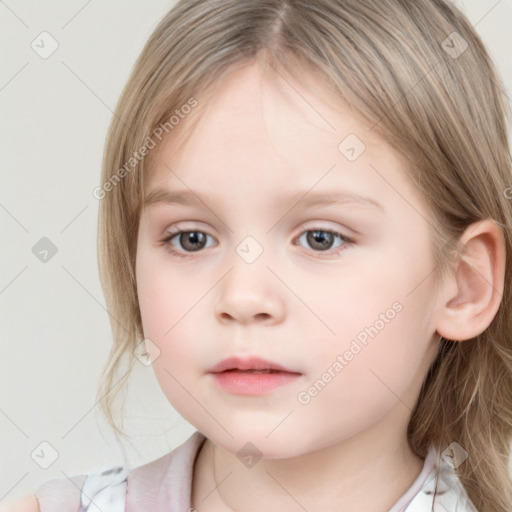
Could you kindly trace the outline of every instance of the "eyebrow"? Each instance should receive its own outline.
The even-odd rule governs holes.
[[[287,203],[292,202],[294,207],[297,203],[300,207],[338,205],[347,204],[376,210],[380,210],[384,214],[384,207],[378,202],[370,197],[342,191],[338,192],[316,192],[307,190],[298,192],[292,195],[283,195],[277,196],[277,200]],[[166,205],[179,204],[187,206],[194,206],[201,203],[206,204],[202,197],[198,194],[190,190],[181,190],[173,191],[162,188],[156,188],[147,194],[144,200],[144,207],[160,204]]]

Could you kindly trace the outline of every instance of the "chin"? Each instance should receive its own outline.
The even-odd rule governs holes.
[[[308,444],[308,440],[300,436],[300,445],[285,429],[280,433],[274,432],[269,435],[269,430],[265,429],[264,432],[253,425],[249,425],[245,429],[243,425],[238,425],[235,430],[227,429],[233,434],[233,438],[222,429],[208,430],[201,430],[215,445],[229,452],[237,455],[241,460],[246,459],[250,461],[251,457],[257,459],[263,458],[268,459],[286,459],[301,455],[316,448]]]

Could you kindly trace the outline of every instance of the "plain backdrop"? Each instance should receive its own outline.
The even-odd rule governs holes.
[[[0,1],[0,125],[2,185],[0,189],[0,222],[2,230],[0,285],[1,344],[0,377],[0,504],[32,491],[48,479],[91,472],[115,465],[121,460],[121,453],[95,402],[96,386],[111,343],[111,331],[97,272],[96,241],[98,202],[91,193],[99,183],[104,139],[114,107],[135,60],[154,27],[174,3],[162,0],[142,1]],[[125,449],[132,468],[156,458],[184,442],[195,429],[171,407],[160,389],[151,368],[138,364],[132,376],[125,424],[133,439]],[[457,2],[485,41],[506,83],[508,98],[512,97],[512,75],[510,23],[512,19],[512,0],[466,0]],[[58,50],[44,60],[30,45],[44,30],[59,43]],[[31,249],[46,236],[58,251],[45,264],[36,257]]]

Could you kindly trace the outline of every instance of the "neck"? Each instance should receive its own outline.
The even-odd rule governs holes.
[[[258,512],[264,510],[271,512],[298,512],[309,510],[360,512],[362,507],[367,512],[381,512],[392,507],[414,482],[423,467],[423,461],[410,450],[404,429],[399,432],[387,428],[379,422],[369,430],[351,438],[311,452],[284,459],[271,459],[263,457],[251,468],[245,467],[234,454],[206,439],[196,461],[192,494],[192,506],[200,511]]]

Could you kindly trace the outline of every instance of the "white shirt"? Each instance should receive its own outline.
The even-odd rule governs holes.
[[[131,470],[122,466],[118,466],[99,472],[74,477],[70,480],[64,478],[54,479],[43,484],[35,491],[39,501],[41,512],[127,512],[194,512],[191,503],[191,494],[194,462],[205,439],[203,434],[197,431],[183,443],[169,453],[155,460]],[[467,495],[453,467],[449,461],[439,456],[435,449],[431,447],[426,457],[422,470],[411,486],[387,512],[477,512]]]

